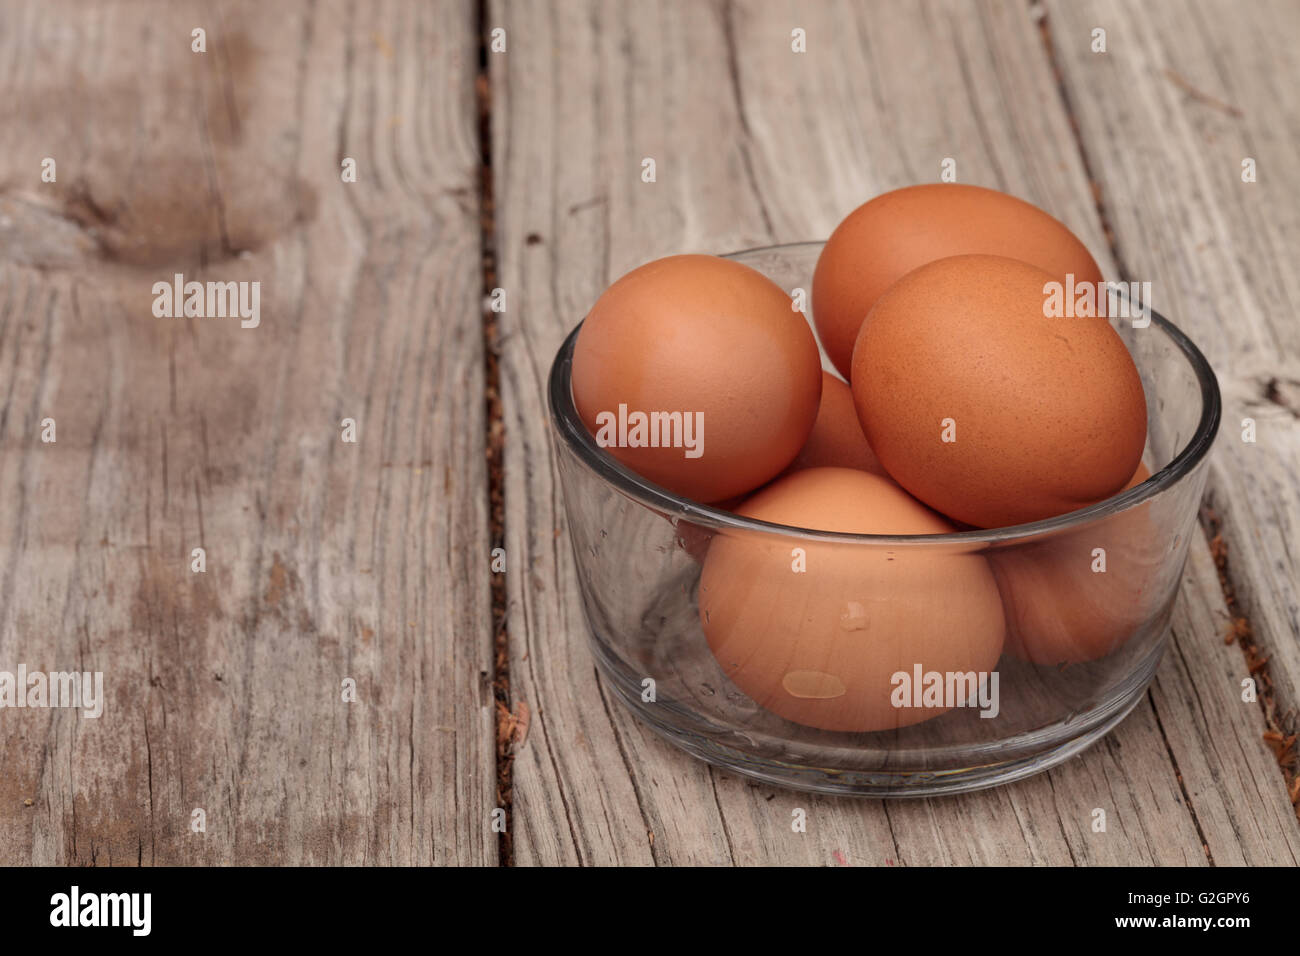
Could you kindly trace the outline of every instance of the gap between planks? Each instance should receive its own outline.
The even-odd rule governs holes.
[[[492,97],[488,61],[487,0],[474,0],[474,26],[478,35],[475,87],[479,157],[478,182],[481,279],[482,350],[484,363],[485,445],[487,460],[487,500],[491,549],[505,548],[504,416],[500,395],[500,374],[498,356],[499,328],[495,313],[488,303],[497,282],[494,177],[492,158]],[[514,732],[518,722],[512,716],[508,628],[506,617],[507,598],[504,575],[491,571],[491,617],[493,632],[493,678],[497,806],[504,811],[504,826],[498,837],[498,867],[513,867],[512,767],[514,756]]]

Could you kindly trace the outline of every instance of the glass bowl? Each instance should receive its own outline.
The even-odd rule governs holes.
[[[753,520],[675,495],[627,469],[598,445],[577,414],[569,385],[576,328],[557,353],[548,382],[550,413],[572,544],[594,657],[604,678],[628,708],[671,743],[708,762],[773,784],[813,791],[879,796],[928,795],[989,787],[1037,773],[1076,754],[1117,725],[1142,697],[1167,643],[1171,614],[1204,486],[1207,458],[1220,420],[1220,396],[1214,373],[1197,347],[1166,319],[1154,313],[1146,329],[1114,320],[1141,373],[1148,406],[1147,464],[1153,477],[1101,503],[1057,518],[1013,527],[938,535],[894,536],[819,532]],[[836,705],[864,717],[848,729],[817,726],[820,701],[846,692],[840,674],[791,669],[777,686],[756,677],[729,648],[774,639],[793,661],[810,642],[878,640],[893,649],[890,701],[899,716],[881,729],[881,691]],[[1000,603],[1006,630],[1000,659],[988,670],[946,673],[911,667],[899,647],[927,641],[939,629],[960,642],[977,616],[988,622],[988,606],[962,616],[971,580]],[[777,586],[762,570],[767,555],[788,563],[796,551],[847,569],[832,598],[812,596],[820,610],[794,617],[811,624],[790,626]],[[800,243],[742,252],[726,257],[761,271],[785,290],[808,289],[823,243]],[[707,604],[741,608],[715,654],[701,623],[701,570],[714,547],[747,556],[735,574],[716,573]]]

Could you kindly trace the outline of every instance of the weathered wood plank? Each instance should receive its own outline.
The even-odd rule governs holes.
[[[103,670],[107,707],[97,721],[62,710],[0,711],[0,860],[9,863],[494,863],[498,846],[489,821],[495,789],[481,331],[474,76],[477,40],[470,5],[456,2],[162,4],[132,1],[107,6],[39,0],[0,7],[0,131],[0,562],[0,668]],[[261,326],[242,330],[237,320],[154,318],[151,285],[179,271],[188,279],[261,282]],[[42,157],[57,159],[57,184],[40,182]],[[57,419],[57,444],[40,443],[40,421]],[[191,548],[206,548],[207,573],[191,573]],[[207,53],[190,52],[193,28],[207,29]],[[357,182],[340,182],[343,158],[357,159]],[[341,419],[356,419],[357,443],[341,442]],[[190,832],[192,809],[206,810],[207,833]],[[357,702],[343,703],[342,681],[356,680]]]
[[[1216,865],[1297,865],[1300,861],[1300,831],[1287,797],[1283,779],[1259,741],[1266,725],[1260,708],[1242,703],[1240,691],[1248,670],[1240,654],[1212,638],[1227,629],[1228,615],[1219,593],[1213,589],[1218,577],[1208,550],[1196,546],[1189,555],[1180,604],[1173,623],[1175,641],[1152,686],[1151,695],[1160,724],[1160,732],[1174,758]]]
[[[1262,785],[1279,801],[1281,780],[1253,729],[1239,742],[1240,721],[1205,726],[1215,745],[1205,762],[1180,762],[1187,798],[1162,732],[1163,706],[1184,713],[1186,673],[1242,665],[1217,637],[1219,621],[1179,613],[1178,649],[1197,669],[1165,662],[1157,691],[1105,742],[1048,774],[989,793],[891,805],[790,795],[716,773],[652,740],[601,689],[589,656],[545,422],[543,382],[552,352],[609,280],[646,259],[683,250],[712,252],[827,235],[842,214],[878,191],[937,178],[943,158],[956,158],[959,180],[997,186],[1037,202],[1067,222],[1104,261],[1107,245],[1038,29],[1024,5],[804,6],[670,4],[652,9],[569,3],[491,6],[491,25],[508,28],[509,51],[490,58],[500,275],[515,304],[502,319],[508,549],[518,573],[508,581],[512,690],[533,712],[532,728],[514,763],[515,850],[517,862],[1207,863],[1198,828],[1215,860],[1292,861],[1297,843],[1293,824],[1276,843],[1240,839],[1219,807],[1251,817]],[[1223,602],[1202,552],[1191,581],[1208,607]],[[789,833],[792,806],[810,809],[808,834]],[[642,157],[656,158],[659,181],[646,185],[639,178]],[[1109,834],[1090,832],[1094,807],[1108,809]],[[791,53],[790,30],[806,29],[809,53]]]
[[[1300,557],[1293,542],[1300,533],[1300,281],[1294,267],[1300,207],[1293,166],[1300,143],[1300,58],[1294,40],[1300,32],[1300,6],[1287,2],[1242,5],[1220,0],[1188,0],[1170,4],[1051,3],[1047,23],[1069,97],[1076,104],[1082,146],[1097,177],[1125,278],[1152,282],[1156,305],[1193,336],[1215,367],[1224,395],[1224,425],[1209,478],[1208,500],[1222,521],[1230,585],[1250,623],[1274,691],[1273,719],[1284,735],[1296,732],[1300,696]],[[1107,52],[1092,53],[1088,39],[1096,26],[1106,29]],[[1243,161],[1254,160],[1257,182],[1243,182]],[[1217,688],[1239,706],[1240,683]],[[1253,419],[1256,442],[1244,441],[1243,421]]]

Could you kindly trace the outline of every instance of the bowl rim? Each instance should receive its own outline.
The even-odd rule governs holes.
[[[1144,482],[1096,504],[1047,519],[1005,527],[919,535],[890,535],[816,530],[749,518],[675,494],[629,469],[598,445],[577,412],[570,385],[573,350],[583,321],[566,336],[555,356],[548,377],[548,406],[551,428],[583,464],[622,494],[666,516],[713,530],[744,531],[838,544],[855,543],[896,546],[993,544],[1080,528],[1149,501],[1188,476],[1209,453],[1218,431],[1222,413],[1220,389],[1214,371],[1200,349],[1179,328],[1153,308],[1150,323],[1161,330],[1185,356],[1196,376],[1202,399],[1201,416],[1193,433],[1174,459]],[[824,240],[766,245],[730,253],[719,257],[734,260],[761,254],[807,252],[823,247]]]

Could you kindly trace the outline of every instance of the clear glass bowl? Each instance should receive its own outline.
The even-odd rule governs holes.
[[[650,727],[684,750],[709,762],[772,783],[806,790],[879,796],[926,795],[982,788],[1032,775],[1072,756],[1115,727],[1135,705],[1151,679],[1168,640],[1170,618],[1204,486],[1206,462],[1220,420],[1220,396],[1214,373],[1197,347],[1166,319],[1154,313],[1149,328],[1135,329],[1126,319],[1115,322],[1141,373],[1148,405],[1147,481],[1100,504],[1059,517],[1015,527],[940,535],[898,536],[827,533],[752,520],[675,495],[630,471],[599,447],[576,413],[569,383],[576,328],[559,350],[549,377],[550,412],[569,527],[595,661],[621,700]],[[791,708],[751,697],[738,683],[762,696],[752,679],[723,667],[702,630],[699,601],[702,561],[720,537],[789,555],[794,548],[863,572],[846,581],[838,640],[860,640],[873,615],[922,633],[928,627],[960,630],[962,617],[947,582],[992,575],[1007,624],[1007,637],[996,667],[996,714],[990,672],[981,672],[984,706],[973,698],[940,714],[920,709],[891,729],[856,732],[823,729],[781,717]],[[809,289],[822,243],[801,243],[742,252],[727,257],[759,270],[787,291]],[[754,605],[742,618],[766,638],[782,612],[770,579],[734,575],[718,599]],[[908,588],[872,570],[891,560],[918,570]],[[801,673],[800,696],[823,697],[827,676]],[[796,626],[781,636],[793,649],[811,638]],[[818,627],[835,630],[835,617],[820,616]],[[1104,553],[1106,571],[1098,572],[1098,549]]]

